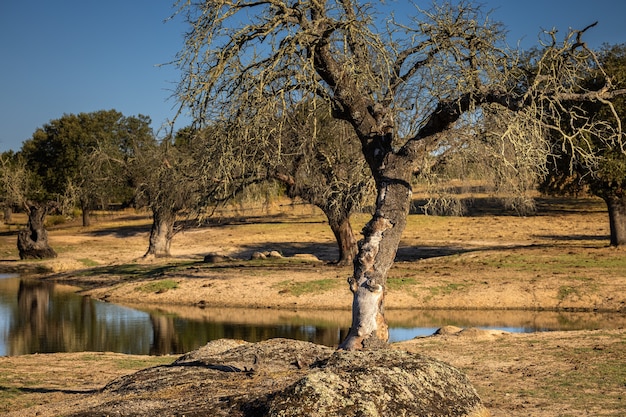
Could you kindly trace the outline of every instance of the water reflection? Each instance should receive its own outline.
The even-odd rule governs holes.
[[[279,337],[310,341],[329,346],[336,346],[344,337],[350,322],[350,311],[291,311],[264,309],[202,309],[194,307],[150,306],[142,305],[122,306],[105,303],[75,294],[75,289],[39,281],[14,278],[0,279],[0,356],[40,353],[88,351],[108,351],[132,354],[163,354],[188,352],[219,338],[241,339],[253,342]],[[511,331],[565,330],[622,327],[626,324],[625,315],[613,314],[501,311],[494,312],[476,311],[400,311],[392,310],[387,312],[391,341],[407,340],[416,336],[431,334],[439,327],[446,326],[498,328]]]
[[[224,320],[223,316],[210,318],[190,319],[172,312],[144,307],[145,312],[138,309],[101,302],[90,298],[76,295],[74,289],[45,282],[13,278],[0,279],[0,356],[40,353],[89,351],[108,351],[132,354],[149,354],[154,355],[189,352],[211,341],[221,338],[241,339],[253,342],[278,337],[310,341],[331,346],[336,346],[344,334],[338,325],[318,325],[302,322],[294,324],[280,320],[281,313],[275,313],[275,319],[270,323],[252,325]]]
[[[68,289],[49,283],[19,279],[1,279],[0,284],[0,300],[2,315],[0,319],[2,332],[0,339],[0,355],[17,355],[29,353],[73,352],[82,351],[112,351],[126,353],[149,353],[152,340],[152,330],[146,325],[148,314],[131,309],[98,302],[89,298],[78,296]]]

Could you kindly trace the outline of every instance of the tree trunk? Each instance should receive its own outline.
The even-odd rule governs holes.
[[[28,212],[28,222],[27,227],[19,232],[17,243],[20,259],[36,259],[55,258],[58,254],[48,245],[48,236],[47,231],[44,226],[44,222],[47,212],[47,208],[34,205],[30,205]]]
[[[328,220],[331,229],[335,237],[338,246],[339,254],[337,265],[341,266],[350,265],[353,261],[358,251],[357,241],[350,223],[350,209],[343,205],[344,212],[336,213],[332,206],[327,200],[322,200],[313,192],[309,192],[308,187],[296,187],[296,181],[292,176],[278,172],[274,174],[274,178],[282,182],[287,188],[287,193],[290,198],[299,197],[307,202],[316,206],[324,212]],[[341,205],[341,202],[334,202],[335,205]]]
[[[411,170],[410,161],[390,153],[379,171],[375,173],[378,194],[375,213],[363,230],[364,238],[359,244],[359,250],[354,265],[354,274],[349,280],[351,290],[353,294],[352,317],[352,325],[347,337],[340,345],[340,349],[353,350],[388,342],[388,328],[384,315],[384,298],[386,291],[387,274],[393,264],[402,233],[405,228],[411,202],[412,193],[410,183]]]
[[[4,222],[4,223],[8,225],[12,220],[12,213],[13,215],[12,207],[8,205],[3,208]]]
[[[611,246],[619,247],[626,244],[626,195],[620,196],[614,194],[604,198],[608,208],[609,219],[610,223],[610,242]]]
[[[83,206],[82,209],[82,223],[83,227],[89,227],[91,224],[91,211],[88,206]]]
[[[327,216],[329,223],[329,225],[335,237],[339,251],[339,256],[337,264],[341,266],[350,265],[358,252],[357,240],[354,234],[350,221],[349,216],[345,215],[336,217],[331,216]]]
[[[149,247],[144,257],[152,256],[157,257],[170,257],[170,247],[174,232],[175,214],[170,212],[155,210],[153,208],[153,223],[151,229],[149,241]]]

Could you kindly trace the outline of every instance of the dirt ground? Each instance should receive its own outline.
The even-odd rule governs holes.
[[[423,353],[448,362],[466,372],[494,416],[626,416],[626,252],[608,246],[609,220],[601,200],[540,199],[538,216],[524,217],[501,213],[489,198],[476,199],[467,216],[459,218],[411,215],[398,252],[397,261],[390,272],[386,300],[389,318],[400,320],[440,309],[458,309],[461,315],[488,309],[495,315],[514,315],[518,312],[546,310],[575,315],[579,310],[611,315],[611,325],[605,328],[599,320],[598,330],[513,334],[465,329],[397,344],[393,347]],[[258,318],[278,312],[311,310],[320,314],[349,315],[351,298],[346,281],[352,270],[328,264],[337,254],[332,234],[319,211],[309,206],[284,203],[256,209],[229,208],[208,226],[184,230],[174,237],[171,259],[144,259],[150,222],[146,213],[100,213],[89,229],[72,222],[50,227],[50,243],[60,255],[52,261],[18,261],[14,235],[24,220],[16,214],[15,223],[0,229],[0,272],[42,273],[41,278],[76,286],[81,293],[112,302],[184,307],[185,314],[195,316],[212,307],[247,307]],[[72,404],[117,377],[151,365],[175,360],[169,357],[135,357],[109,353],[30,355],[0,358],[0,412],[9,415],[47,415],[45,409],[71,410]],[[278,251],[282,257],[250,260],[253,252]],[[203,263],[204,256],[213,253],[230,258],[218,263]],[[352,221],[357,232],[368,217],[362,214]]]

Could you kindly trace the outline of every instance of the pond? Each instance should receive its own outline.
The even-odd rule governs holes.
[[[73,288],[0,274],[0,357],[36,353],[95,351],[107,351],[131,354],[177,354],[194,350],[212,340],[223,338],[241,339],[253,342],[279,337],[310,341],[329,346],[337,346],[347,332],[350,322],[350,311],[293,311],[266,309],[203,309],[196,307],[170,307],[141,305],[123,306],[103,302],[75,294]],[[514,332],[608,328],[622,327],[626,322],[624,315],[616,314],[507,311],[458,311],[392,310],[387,312],[391,341],[399,341],[430,334],[444,325],[501,329]]]

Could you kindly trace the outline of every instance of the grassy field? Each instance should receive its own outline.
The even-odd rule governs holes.
[[[443,359],[467,373],[494,416],[625,416],[626,376],[626,251],[609,247],[609,226],[605,205],[598,199],[539,199],[537,216],[521,217],[500,211],[489,197],[476,198],[466,217],[441,217],[411,214],[389,279],[386,301],[389,317],[397,321],[447,308],[466,316],[477,310],[490,310],[495,315],[515,315],[517,311],[549,310],[567,315],[580,311],[611,314],[624,320],[623,325],[614,322],[611,329],[591,331],[524,334],[473,334],[442,336],[418,339],[395,346]],[[15,234],[26,218],[16,214],[14,223],[0,228],[0,272],[20,271],[26,273],[47,271],[45,278],[80,287],[83,294],[123,303],[156,303],[166,310],[168,306],[186,307],[186,315],[202,315],[205,310],[194,307],[248,307],[250,321],[280,311],[309,310],[323,317],[349,313],[351,298],[346,281],[352,270],[327,263],[337,256],[334,238],[321,212],[309,206],[283,203],[256,209],[234,208],[204,227],[185,230],[174,237],[171,259],[142,259],[148,243],[149,215],[132,211],[99,213],[92,227],[84,228],[76,221],[60,222],[50,228],[50,243],[59,254],[57,259],[42,261],[18,261]],[[174,360],[170,358],[126,357],[115,354],[81,353],[0,358],[0,412],[7,413],[42,403],[36,410],[45,416],[45,404],[79,401],[112,378],[145,367]],[[279,250],[283,259],[249,260],[255,251]],[[209,252],[231,257],[235,260],[215,265],[201,262]],[[367,220],[368,215],[356,215],[352,222],[357,232]]]

